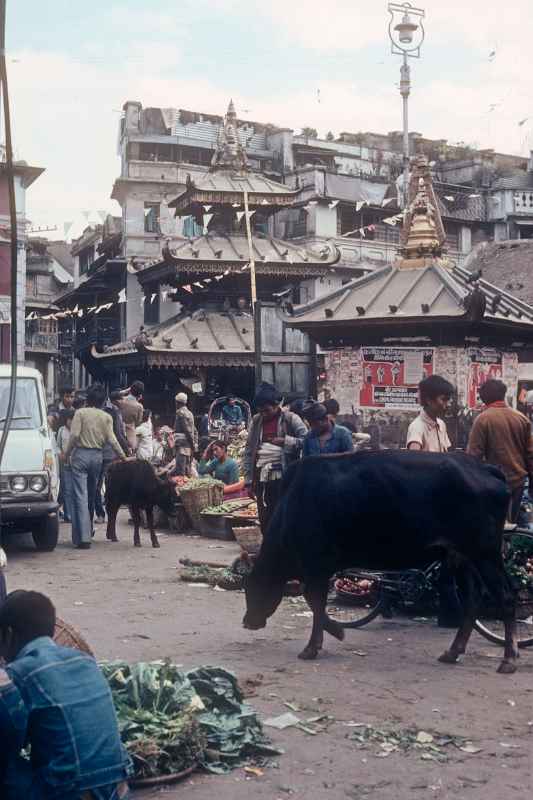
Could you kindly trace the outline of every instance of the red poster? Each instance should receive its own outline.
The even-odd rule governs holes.
[[[481,405],[478,394],[480,388],[488,379],[496,379],[501,380],[503,375],[502,354],[495,350],[488,348],[484,348],[479,350],[469,350],[468,355],[469,362],[468,377],[468,389],[467,393],[468,403],[468,407],[472,409],[479,408]]]
[[[415,410],[418,405],[418,383],[433,373],[433,349],[417,350],[405,348],[370,347],[362,349],[363,382],[360,394],[360,405],[364,407],[385,408],[407,408]]]

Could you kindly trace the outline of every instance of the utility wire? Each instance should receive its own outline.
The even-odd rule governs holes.
[[[12,143],[5,44],[6,22],[6,0],[0,0],[0,87],[3,103],[6,158],[5,167],[8,183],[11,251],[11,287],[10,362],[11,366],[10,375],[10,390],[8,404],[0,442],[0,470],[5,450],[6,444],[12,421],[16,396],[17,360],[17,335],[18,331],[17,308],[17,277],[18,255],[18,238],[13,163],[13,154]],[[0,520],[1,518],[1,502],[0,504]]]

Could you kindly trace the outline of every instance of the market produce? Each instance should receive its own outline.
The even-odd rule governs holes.
[[[228,456],[237,461],[242,473],[242,463],[248,434],[246,430],[244,430],[229,444],[227,450]]]
[[[202,514],[211,514],[215,515],[220,514],[229,514],[239,510],[239,513],[242,514],[243,506],[249,501],[240,499],[242,500],[228,500],[217,506],[210,506],[202,510]]]
[[[174,774],[197,765],[212,773],[224,773],[248,763],[263,763],[267,757],[278,753],[271,746],[253,709],[245,703],[236,679],[230,672],[218,667],[204,667],[185,673],[168,662],[157,662],[129,664],[122,662],[104,663],[101,668],[109,683],[117,712],[122,741],[133,759],[136,779]]]
[[[186,485],[182,487],[181,492],[189,491],[215,485],[219,486],[223,488],[224,486],[223,482],[215,479],[210,476],[203,476],[203,477],[188,479]]]

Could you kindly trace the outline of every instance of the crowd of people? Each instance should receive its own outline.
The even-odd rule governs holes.
[[[72,524],[72,543],[79,549],[90,549],[95,524],[105,523],[104,485],[106,475],[113,460],[134,457],[162,465],[174,457],[171,438],[173,433],[171,428],[154,423],[151,411],[143,406],[144,384],[137,380],[128,389],[111,391],[109,395],[101,384],[92,384],[83,395],[69,386],[64,389],[58,402],[48,408],[48,421],[54,433],[60,467],[60,490],[59,499],[63,520]]]
[[[94,659],[54,643],[55,610],[49,598],[34,591],[16,591],[5,597],[5,587],[0,587],[0,657],[6,664],[0,667],[0,736],[4,745],[0,754],[0,789],[7,800],[14,798],[74,797],[95,800],[125,800],[132,765],[122,745],[109,689]],[[351,429],[338,423],[339,406],[334,399],[323,403],[310,400],[284,407],[280,393],[270,384],[261,384],[255,397],[256,414],[249,422],[241,476],[238,462],[229,456],[225,442],[215,441],[198,451],[198,432],[184,392],[177,395],[175,425],[165,442],[169,470],[180,475],[209,474],[224,482],[228,495],[243,492],[257,499],[260,522],[265,532],[281,493],[282,475],[291,462],[301,457],[350,453],[354,447]],[[109,463],[116,458],[164,459],[154,446],[162,437],[154,431],[150,411],[143,407],[143,385],[139,382],[126,390],[113,392],[108,396],[100,384],[90,386],[82,403],[70,389],[64,392],[59,403],[50,410],[50,420],[57,432],[57,444],[61,459],[62,502],[65,518],[71,520],[73,543],[83,549],[90,547],[93,515],[103,514],[101,489]],[[507,386],[500,380],[488,380],[478,392],[485,407],[473,423],[467,450],[472,456],[497,466],[505,473],[510,491],[509,520],[515,520],[526,482],[533,474],[533,446],[530,420],[506,404]],[[456,389],[445,379],[436,375],[425,378],[419,385],[421,410],[407,431],[406,449],[446,454],[451,448],[444,417]],[[461,611],[452,575],[443,567],[441,573],[439,623],[457,626]],[[227,401],[226,421],[239,426],[243,421],[234,408],[238,403]],[[31,746],[31,760],[21,756],[22,749]]]

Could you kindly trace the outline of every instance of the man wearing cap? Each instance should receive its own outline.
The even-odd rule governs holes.
[[[346,428],[337,424],[330,419],[326,406],[317,402],[307,406],[302,412],[311,429],[304,439],[302,453],[304,457],[315,455],[338,454],[353,452],[353,442],[351,432]]]
[[[187,404],[188,399],[186,393],[180,391],[175,398],[176,405],[175,432],[175,442],[176,464],[174,474],[178,476],[190,476],[191,472],[192,458],[198,446],[198,434],[196,429],[192,412],[188,409]]]
[[[259,388],[254,399],[254,404],[257,411],[251,422],[243,459],[243,468],[245,483],[251,495],[257,499],[259,521],[264,536],[281,494],[282,474],[289,463],[299,457],[303,440],[307,432],[306,426],[297,414],[281,408],[281,395],[272,384],[263,383]]]

